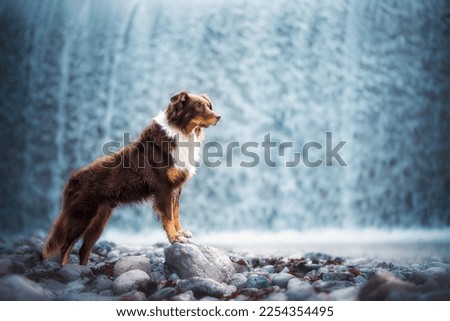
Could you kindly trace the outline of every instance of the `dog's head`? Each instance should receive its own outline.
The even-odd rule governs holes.
[[[216,125],[219,121],[221,117],[213,109],[212,103],[209,97],[205,94],[198,95],[189,93],[184,90],[174,95],[170,100],[171,102],[167,110],[168,120],[170,124],[174,125],[180,129],[185,133],[189,135],[195,131],[199,131],[203,128]]]

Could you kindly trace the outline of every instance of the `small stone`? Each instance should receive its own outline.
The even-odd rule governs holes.
[[[54,299],[54,294],[47,290],[37,283],[26,278],[26,277],[19,275],[7,275],[0,279],[0,300],[9,301],[35,301],[50,300]]]
[[[357,288],[361,288],[367,281],[367,279],[360,275],[356,276],[353,280],[354,281]]]
[[[152,295],[150,297],[151,300],[160,301],[168,299],[176,295],[176,292],[174,288],[168,287],[166,288],[164,288],[156,292]]]
[[[135,290],[128,293],[123,294],[120,299],[123,301],[142,301],[146,299],[146,295],[142,292]]]
[[[105,291],[103,290],[108,290],[112,289],[112,287],[113,281],[109,279],[106,275],[101,275],[97,277],[95,281],[95,287],[98,292]]]
[[[210,296],[214,297],[219,298],[223,297],[227,292],[228,288],[227,286],[216,281],[212,279],[207,279],[196,277],[192,277],[192,278],[184,280],[179,281],[176,287],[177,292],[185,292],[190,290],[194,292],[198,296]]]
[[[270,294],[269,295],[265,300],[270,301],[287,301],[288,299],[287,293],[275,292]]]
[[[149,283],[154,284],[159,284],[164,281],[166,280],[165,276],[162,274],[158,272],[151,272],[149,275],[150,279]]]
[[[20,263],[17,263],[9,259],[0,259],[0,277],[1,275],[10,274],[21,274],[25,273],[26,270],[24,265]]]
[[[323,266],[320,264],[306,264],[303,266],[307,271],[316,270],[317,270]]]
[[[70,254],[70,263],[73,264],[79,264],[79,258],[78,256],[74,254]]]
[[[230,284],[235,286],[238,289],[240,289],[244,287],[247,283],[247,278],[241,273],[237,273],[232,276]]]
[[[288,273],[289,272],[289,268],[288,267],[284,267],[281,271],[280,273]]]
[[[194,295],[192,291],[187,291],[187,292],[176,295],[171,298],[171,300],[178,301],[194,301],[195,299]]]
[[[117,277],[116,278],[122,274],[128,271],[135,270],[140,270],[144,272],[148,273],[150,269],[150,261],[147,257],[143,256],[129,256],[121,258],[117,261],[114,267],[114,277]]]
[[[100,241],[102,242],[97,242],[93,247],[92,252],[96,253],[103,256],[106,256],[108,252],[109,252],[116,246],[114,243],[105,241]]]
[[[224,295],[230,295],[237,291],[237,290],[236,286],[232,285],[228,285],[226,292],[225,291]]]
[[[100,294],[98,295],[103,296],[114,296],[114,292],[111,290],[104,290],[98,293]]]
[[[274,273],[275,269],[273,265],[265,265],[267,266],[263,266],[261,269],[261,271],[267,273],[271,274]]]
[[[249,297],[248,296],[243,294],[239,294],[237,297],[230,301],[249,301]]]
[[[288,282],[295,277],[291,274],[287,273],[279,273],[275,275],[274,275],[272,279],[273,284],[278,286],[282,288],[287,288]]]
[[[88,278],[90,279],[94,278],[94,276],[90,268],[89,267],[77,264],[67,264],[62,267],[58,272],[58,273],[65,281],[70,282],[84,278]]]
[[[110,251],[107,255],[108,262],[109,261],[115,261],[119,259],[120,257],[120,252],[117,250],[114,250]]]
[[[150,278],[148,274],[140,270],[131,270],[121,274],[118,278],[114,280],[113,285],[113,289],[114,293],[118,294],[118,295],[133,291],[133,290],[137,290],[141,288],[146,288],[150,280]]]
[[[327,292],[332,292],[341,289],[349,287],[354,286],[354,283],[350,281],[331,281],[325,282],[320,280],[313,283],[314,288],[320,291]]]
[[[305,281],[301,281],[300,279],[293,277],[295,278],[291,278],[288,282],[287,286],[287,290],[289,290],[293,288],[297,287],[297,286],[302,284],[306,282]]]
[[[326,267],[322,267],[318,269],[317,272],[318,275],[321,275],[325,273],[328,273],[329,271]]]
[[[254,288],[261,289],[269,287],[271,284],[270,280],[264,276],[255,274],[253,274],[249,276],[247,280],[247,286],[251,288]]]
[[[448,272],[450,272],[450,264],[446,264],[441,262],[431,262],[426,264],[422,267],[425,269],[433,268],[436,267],[444,269]]]
[[[348,271],[348,267],[345,265],[339,265],[335,267],[334,270],[336,272],[344,272]]]
[[[198,301],[219,301],[219,299],[214,297],[209,296],[205,296],[203,297]]]
[[[353,280],[354,276],[352,273],[346,272],[341,272],[337,273],[333,272],[327,272],[329,273],[324,273],[322,276],[322,280],[326,282],[331,281],[348,281]]]
[[[316,292],[312,286],[307,282],[298,280],[299,279],[293,278],[288,283],[288,289],[286,293],[289,301],[290,300],[300,301],[309,300],[313,300],[316,296]]]
[[[168,279],[171,281],[177,282],[176,281],[180,280],[179,276],[175,273],[172,273],[169,277]]]
[[[43,263],[43,267],[47,270],[55,270],[60,268],[61,266],[59,262],[54,261],[50,260],[47,260]]]
[[[350,287],[339,289],[334,291],[330,293],[329,298],[329,300],[338,301],[354,301],[358,299],[358,294],[359,290],[355,287],[354,286],[350,286]]]

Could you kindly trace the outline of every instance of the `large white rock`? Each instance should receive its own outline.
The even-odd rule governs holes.
[[[180,276],[181,279],[185,279],[194,277],[207,278],[220,282],[224,282],[228,283],[234,273],[234,267],[232,262],[226,254],[216,248],[202,245],[198,245],[191,243],[185,244],[175,243],[164,249],[166,264],[170,270]]]

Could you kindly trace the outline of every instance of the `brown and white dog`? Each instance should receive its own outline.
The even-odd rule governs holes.
[[[101,157],[85,167],[72,173],[63,193],[62,200],[62,209],[55,221],[45,244],[41,257],[43,259],[60,254],[61,265],[68,263],[71,250],[78,239],[83,238],[83,243],[79,252],[81,265],[87,265],[91,249],[100,236],[114,208],[119,205],[152,200],[154,209],[162,223],[170,242],[184,242],[193,235],[181,227],[179,215],[179,199],[183,186],[195,173],[196,168],[194,161],[199,161],[200,143],[204,138],[203,128],[219,123],[220,116],[213,111],[211,100],[205,95],[195,95],[183,90],[172,97],[166,111],[161,111],[143,131],[137,140],[116,153]]]

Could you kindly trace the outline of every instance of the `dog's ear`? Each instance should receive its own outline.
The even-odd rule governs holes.
[[[183,90],[178,93],[170,98],[171,103],[174,105],[178,104],[179,102],[183,102],[187,100],[188,96],[188,92],[185,90]]]
[[[209,102],[211,108],[212,110],[212,103],[211,99],[206,95],[208,94],[201,94],[200,96],[204,98]]]

